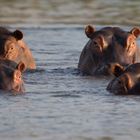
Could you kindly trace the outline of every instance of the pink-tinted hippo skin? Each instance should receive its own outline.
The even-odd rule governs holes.
[[[118,63],[121,65],[126,66],[133,63],[140,62],[139,57],[140,59],[140,54],[138,46],[137,48],[136,40],[137,38],[140,34],[140,28],[136,27],[129,31],[125,31],[118,27],[105,27],[101,29],[96,31],[95,28],[90,25],[87,25],[85,29],[85,33],[86,35],[89,39],[88,43],[86,44],[81,53],[79,61],[78,66],[79,71],[84,75],[110,75],[110,70],[106,69],[108,68],[108,64],[113,63]]]
[[[21,93],[23,93],[25,91],[24,84],[22,77],[23,70],[24,72],[25,70],[25,66],[23,62],[21,62],[18,64],[17,65],[14,61],[8,60],[0,60],[0,89],[3,90],[12,92],[15,95]]]
[[[3,27],[0,27],[0,58],[4,59],[8,59],[13,61],[17,63],[21,62],[21,61],[25,64],[25,68],[28,69],[36,69],[36,66],[35,61],[30,50],[27,46],[23,40],[23,34],[20,30],[10,31],[7,29]]]
[[[136,64],[129,65],[126,69],[122,67],[118,66],[114,67],[114,71],[113,72],[116,77],[112,80],[110,82],[107,87],[107,89],[108,91],[117,95],[140,95],[140,63],[134,63]]]

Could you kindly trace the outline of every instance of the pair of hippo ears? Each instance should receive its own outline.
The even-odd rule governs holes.
[[[23,33],[19,30],[14,30],[16,31],[12,32],[12,37],[13,35],[16,39],[17,40],[21,40],[23,37]]]
[[[89,25],[88,24],[85,28],[85,33],[89,39],[90,38],[91,38],[94,32],[95,32],[95,28],[93,26]],[[129,34],[130,33],[136,37],[137,38],[140,34],[140,28],[139,27],[135,27],[131,30],[130,30]]]

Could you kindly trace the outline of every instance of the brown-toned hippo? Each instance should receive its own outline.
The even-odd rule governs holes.
[[[134,64],[133,64],[129,66],[125,69],[124,68],[117,65],[114,69],[114,74],[116,77],[112,80],[111,81],[108,85],[107,88],[108,91],[117,95],[130,95],[128,94],[140,95],[140,63],[136,63]]]
[[[25,91],[23,79],[22,81],[22,73],[25,69],[25,67],[24,63],[20,62],[21,63],[17,64],[13,61],[9,60],[0,60],[0,89],[8,91],[12,91],[15,94],[21,93]]]
[[[79,61],[78,66],[79,71],[83,74],[90,75],[106,75],[110,74],[110,70],[108,70],[108,64],[113,63],[118,63],[121,65],[125,65],[132,64],[136,62],[139,62],[139,50],[136,44],[136,39],[140,34],[140,29],[135,27],[130,31],[129,32],[125,31],[118,27],[106,27],[96,31],[95,28],[90,25],[87,25],[85,29],[85,33],[89,39],[88,43],[85,46],[81,53]]]
[[[36,65],[33,57],[31,52],[23,40],[23,33],[19,30],[15,30],[14,32],[10,31],[7,29],[3,27],[0,27],[0,58],[4,59],[8,59],[13,61],[17,63],[19,63],[21,61],[24,63],[26,68],[29,69],[36,69]]]

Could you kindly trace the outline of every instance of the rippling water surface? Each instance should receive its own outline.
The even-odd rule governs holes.
[[[88,76],[79,76],[77,69],[77,65],[80,53],[84,45],[89,40],[85,37],[82,26],[66,26],[62,28],[58,27],[34,28],[20,28],[24,33],[26,41],[32,50],[32,51],[37,63],[37,70],[31,73],[25,73],[24,77],[25,81],[26,91],[25,95],[11,96],[5,93],[1,94],[0,101],[0,139],[7,140],[11,139],[16,140],[25,140],[29,139],[40,140],[56,140],[54,139],[63,140],[115,140],[113,139],[125,140],[140,139],[140,96],[129,96],[125,97],[112,95],[106,91],[106,86],[109,81],[107,78],[96,78]]]
[[[77,67],[78,60],[82,49],[88,40],[84,34],[83,29],[86,23],[96,24],[98,29],[106,25],[118,25],[129,31],[133,26],[139,25],[140,17],[140,0],[134,0],[133,1],[127,0],[123,1],[119,0],[97,0],[70,0],[32,0],[28,1],[12,0],[0,0],[0,24],[10,26],[12,31],[17,27],[23,31],[25,40],[32,51],[37,64],[37,70],[30,73],[28,72],[24,74],[24,78],[26,90],[25,95],[13,96],[1,91],[0,100],[0,140],[81,140],[140,140],[140,96],[116,96],[112,95],[106,91],[106,86],[109,82],[109,78],[96,78],[88,76],[81,76],[78,74]],[[140,40],[138,40],[138,44],[140,45]]]

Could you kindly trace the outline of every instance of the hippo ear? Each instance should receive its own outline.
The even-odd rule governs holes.
[[[21,62],[17,65],[17,69],[22,72],[24,72],[26,68],[25,64],[22,62]]]
[[[89,39],[90,38],[91,38],[93,33],[95,32],[95,28],[90,25],[87,25],[85,28],[85,33]]]
[[[129,32],[132,34],[137,38],[140,34],[140,28],[136,27],[135,27]]]
[[[117,77],[119,77],[124,71],[124,67],[118,64],[119,65],[115,65],[114,68],[113,74]]]
[[[23,37],[23,33],[19,30],[17,30],[13,32],[13,36],[18,40],[21,40]]]

